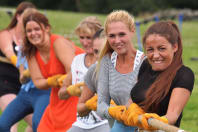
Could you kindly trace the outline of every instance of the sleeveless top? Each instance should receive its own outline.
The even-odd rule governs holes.
[[[53,88],[51,89],[50,102],[45,111],[39,125],[38,130],[40,132],[64,132],[71,127],[72,124],[76,119],[77,108],[78,98],[74,96],[71,97],[66,100],[61,100],[58,98],[58,94],[59,88]],[[38,50],[36,53],[36,59],[37,61],[42,74],[45,78],[58,74],[65,74],[66,72],[64,67],[61,63],[56,56],[54,51],[53,46],[55,40],[61,36],[55,35],[51,35],[50,40],[51,38],[50,56],[50,60],[45,64],[42,59]],[[80,52],[81,51],[77,50],[76,53]]]
[[[4,94],[9,93],[10,90],[12,91],[15,90],[13,91],[17,91],[13,93],[17,93],[18,90],[19,92],[21,85],[19,79],[19,72],[17,68],[11,64],[3,62],[0,61],[0,80],[1,90],[8,91],[3,93],[0,92],[1,97]],[[17,50],[15,42],[13,42],[12,45],[13,45],[13,49],[15,53],[16,54],[17,54]],[[3,54],[1,50],[0,51],[0,55],[1,57],[5,57],[5,55]],[[7,86],[3,86],[1,85],[5,85],[5,80],[8,85]],[[9,90],[7,89],[11,89]]]

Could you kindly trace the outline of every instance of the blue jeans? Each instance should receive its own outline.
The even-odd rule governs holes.
[[[136,127],[127,126],[122,123],[117,121],[116,119],[114,123],[114,124],[110,132],[135,132],[136,128]]]
[[[33,131],[36,132],[38,124],[39,124],[40,120],[45,109],[49,103],[49,100],[50,90],[40,90],[36,88],[31,88],[30,91],[26,92],[25,90],[21,89],[19,93],[15,99],[8,105],[0,117],[0,132],[10,132],[10,130],[11,126],[22,119],[27,115],[31,113],[33,113],[32,124]]]

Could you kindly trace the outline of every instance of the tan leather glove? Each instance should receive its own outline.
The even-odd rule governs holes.
[[[81,90],[82,91],[80,87],[84,85],[84,82],[80,82],[82,83],[78,83],[74,85],[70,85],[70,86],[66,88],[68,89],[66,89],[68,94],[71,96],[78,96],[78,98],[81,94]]]
[[[63,82],[67,76],[65,73],[64,75],[63,75],[59,78],[58,79],[59,86],[62,87],[63,86]]]
[[[130,126],[138,126],[140,125],[138,120],[138,116],[143,114],[145,113],[136,103],[132,103],[125,112],[122,117],[122,119],[125,125]]]
[[[163,122],[167,124],[168,124],[168,119],[164,116],[161,117],[155,113],[146,113],[142,115],[141,124],[143,129],[148,130],[158,130],[154,128],[150,126],[149,127],[148,120],[149,118],[153,118]]]
[[[109,114],[115,119],[121,122],[123,122],[122,117],[126,110],[126,106],[122,105],[117,105],[115,106],[110,106],[108,110]]]
[[[94,96],[88,100],[86,101],[85,106],[90,110],[96,111],[97,110],[97,106],[98,96],[96,95]]]
[[[58,79],[62,76],[62,74],[58,74],[47,78],[47,84],[51,87],[59,87]]]
[[[12,55],[10,58],[11,63],[15,66],[16,66],[17,62],[17,56],[16,55]]]

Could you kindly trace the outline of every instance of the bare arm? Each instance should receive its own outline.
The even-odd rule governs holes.
[[[70,95],[69,96],[66,90],[68,86],[72,84],[72,75],[70,71],[69,72],[68,74],[67,72],[67,76],[63,83],[63,85],[58,92],[58,95],[60,99],[67,99]]]
[[[94,92],[93,92],[88,88],[86,84],[83,86],[83,90],[80,97],[77,107],[78,114],[81,116],[86,116],[90,111],[85,105],[86,101],[90,99],[90,98],[94,96]]]
[[[41,73],[41,72],[35,57],[31,57],[30,59],[27,58],[29,68],[32,80],[33,81],[35,86],[40,89],[47,89],[51,86],[48,86],[47,82],[47,78],[46,80]]]
[[[167,117],[169,124],[175,124],[175,123],[177,120],[179,116],[184,108],[186,104],[189,99],[190,95],[190,91],[184,88],[174,88],[172,92],[171,97],[169,103],[167,112],[165,116]]]
[[[9,59],[12,57],[10,56],[16,55],[13,50],[13,44],[12,46],[13,41],[11,36],[9,32],[5,30],[1,32],[0,33],[0,48],[3,54]]]

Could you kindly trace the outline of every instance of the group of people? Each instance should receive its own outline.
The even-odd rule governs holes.
[[[105,22],[103,27],[100,21],[94,16],[90,16],[83,19],[75,29],[75,33],[79,38],[82,49],[78,47],[71,41],[59,35],[51,33],[51,27],[47,17],[38,11],[32,3],[28,2],[22,2],[18,7],[14,16],[8,27],[0,32],[0,80],[1,84],[0,95],[0,105],[2,112],[0,116],[0,132],[16,132],[17,130],[15,123],[24,118],[28,125],[25,132],[97,132],[101,131],[108,132],[148,131],[157,130],[148,124],[148,119],[153,118],[172,125],[179,127],[180,125],[183,110],[190,97],[194,83],[194,75],[191,69],[183,65],[182,58],[182,41],[180,33],[176,24],[171,21],[162,21],[152,24],[147,30],[144,35],[143,40],[144,53],[135,48],[132,40],[135,35],[135,21],[132,15],[126,11],[122,10],[114,11],[107,15]],[[139,116],[142,117],[140,121]]]

